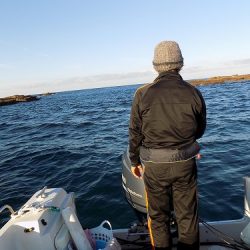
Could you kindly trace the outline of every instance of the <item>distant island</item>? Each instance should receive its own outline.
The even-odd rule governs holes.
[[[53,95],[56,93],[47,92],[46,93],[35,95],[17,95],[9,96],[4,98],[0,98],[0,106],[9,105],[23,102],[27,102],[36,101],[40,99],[40,97],[45,96]]]
[[[224,76],[220,76],[203,79],[191,80],[187,82],[189,82],[193,85],[196,86],[201,85],[218,84],[228,83],[232,82],[236,82],[250,80],[250,74],[245,74],[247,75],[240,75]]]
[[[47,93],[39,94],[39,96],[45,96],[54,95],[56,93],[49,92],[45,92]]]
[[[23,102],[27,102],[39,100],[39,97],[31,95],[15,95],[7,97],[4,98],[0,98],[0,106],[9,105],[18,103]]]

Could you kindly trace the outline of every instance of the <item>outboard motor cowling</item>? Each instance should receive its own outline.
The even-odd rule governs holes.
[[[145,189],[143,180],[135,178],[132,173],[130,167],[131,169],[131,161],[130,163],[128,148],[124,153],[122,159],[122,184],[125,194],[126,198],[130,205],[134,208],[137,215],[146,217],[147,212],[146,205]]]

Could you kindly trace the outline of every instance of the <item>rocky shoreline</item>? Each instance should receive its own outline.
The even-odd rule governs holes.
[[[35,95],[15,95],[2,98],[0,98],[0,106],[9,105],[24,102],[28,102],[35,101],[39,100],[42,96],[45,96],[54,95],[55,93],[48,92],[46,93]]]
[[[193,85],[195,86],[202,85],[216,84],[220,84],[234,82],[238,82],[243,81],[250,80],[250,74],[245,74],[247,75],[239,75],[225,76],[221,76],[213,77],[205,79],[200,79],[188,81],[189,82]]]
[[[4,98],[0,98],[0,106],[9,105],[18,103],[23,102],[27,102],[39,100],[40,98],[36,96],[30,95],[15,95],[13,96],[6,97]]]

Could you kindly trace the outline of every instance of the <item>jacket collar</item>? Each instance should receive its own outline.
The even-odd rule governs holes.
[[[158,76],[154,81],[155,83],[159,81],[161,79],[166,77],[167,78],[177,78],[181,80],[183,80],[180,74],[176,71],[168,71],[164,72],[161,72]]]

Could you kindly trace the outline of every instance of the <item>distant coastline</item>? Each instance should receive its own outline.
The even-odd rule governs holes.
[[[216,84],[220,84],[234,82],[239,82],[243,81],[250,80],[250,74],[240,75],[236,74],[238,75],[226,76],[220,76],[203,79],[191,80],[187,82],[189,82],[193,85],[196,86],[203,85]]]
[[[187,80],[190,83],[195,86],[207,85],[214,84],[220,84],[234,82],[240,82],[248,80],[250,80],[250,74],[238,75],[237,73],[236,75],[226,76],[220,76],[203,79]],[[52,93],[48,92],[49,93],[45,93],[36,95],[15,95],[2,98],[0,98],[0,106],[9,105],[18,103],[22,102],[26,102],[35,101],[40,99],[40,96],[46,96],[55,94],[56,93]]]

